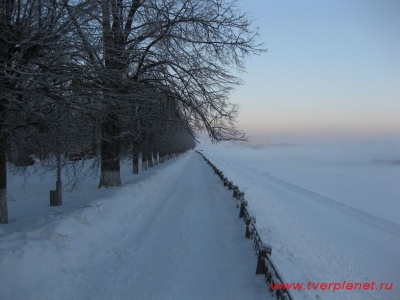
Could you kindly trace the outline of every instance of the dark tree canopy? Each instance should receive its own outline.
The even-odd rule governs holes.
[[[247,57],[264,51],[256,41],[257,32],[248,16],[240,12],[233,0],[40,0],[0,1],[0,189],[0,223],[7,223],[6,182],[6,159],[12,160],[21,155],[25,156],[33,154],[41,159],[73,151],[90,152],[100,156],[100,186],[108,187],[120,184],[120,158],[132,157],[134,164],[140,152],[145,157],[153,156],[154,152],[165,153],[184,150],[194,146],[194,138],[198,132],[206,132],[213,141],[244,139],[244,133],[234,126],[238,108],[229,102],[229,93],[241,80],[233,75],[232,70],[242,71]]]

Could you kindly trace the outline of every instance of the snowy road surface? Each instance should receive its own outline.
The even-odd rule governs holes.
[[[244,225],[238,217],[238,211],[229,191],[223,188],[218,178],[198,154],[190,152],[156,172],[148,178],[133,184],[128,184],[107,194],[108,198],[95,200],[91,205],[59,216],[41,220],[34,226],[0,237],[0,299],[222,299],[268,299],[268,291],[261,276],[255,276],[256,259],[250,242],[244,239]]]

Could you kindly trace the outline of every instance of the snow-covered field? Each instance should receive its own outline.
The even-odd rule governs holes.
[[[216,146],[204,141],[197,147],[231,180],[245,191],[245,197],[249,204],[249,209],[257,219],[257,225],[265,242],[272,246],[272,258],[288,283],[304,283],[305,287],[310,283],[371,283],[363,288],[372,290],[342,291],[327,291],[308,289],[293,293],[296,299],[312,299],[316,297],[324,299],[400,299],[400,148],[398,144],[382,143],[347,144],[274,145],[266,147],[251,148],[240,145],[224,144]],[[393,284],[391,292],[379,290],[381,283]]]
[[[221,184],[211,169],[197,153],[191,151],[179,157],[175,158],[140,175],[131,176],[129,166],[123,166],[123,187],[97,190],[97,180],[90,178],[82,183],[76,191],[64,193],[63,207],[49,207],[48,190],[54,187],[54,178],[47,176],[42,180],[32,173],[23,186],[23,178],[19,176],[10,181],[10,224],[0,226],[0,299],[14,300],[25,299],[119,299],[264,299],[268,298],[267,289],[260,276],[255,275],[256,259],[251,243],[245,240],[243,224],[237,216],[236,204],[231,195]]]
[[[130,175],[130,165],[122,165],[123,187],[97,190],[97,177],[80,180],[77,190],[64,192],[63,207],[49,207],[49,190],[55,188],[55,177],[49,173],[42,179],[28,168],[27,177],[17,176],[10,178],[8,191],[10,224],[0,226],[0,299],[265,299],[269,297],[262,276],[255,276],[256,259],[250,242],[244,239],[244,226],[238,215],[235,201],[200,155],[191,151],[180,157],[173,159],[140,175]],[[257,217],[256,225],[266,243],[272,246],[272,260],[282,274],[286,283],[304,283],[304,290],[291,292],[295,299],[400,299],[400,293],[400,148],[394,144],[341,145],[271,146],[259,149],[229,144],[214,146],[203,140],[197,147],[236,184],[243,190],[251,213]],[[344,283],[374,284],[375,289],[382,283],[393,284],[391,291],[372,290],[339,291],[312,289],[317,284]],[[310,281],[314,284],[307,290]]]

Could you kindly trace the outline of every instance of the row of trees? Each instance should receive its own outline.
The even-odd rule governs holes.
[[[101,162],[100,188],[120,185],[120,158],[130,154],[135,161],[140,150],[145,155],[154,151],[165,152],[183,150],[193,146],[193,137],[196,132],[206,131],[213,141],[239,139],[244,136],[234,125],[237,107],[229,103],[227,95],[240,80],[231,74],[232,69],[242,70],[245,57],[263,51],[255,41],[257,33],[248,17],[238,11],[234,0],[31,0],[0,0],[0,223],[7,223],[7,197],[6,160],[17,153],[33,153],[42,158],[80,149],[99,153]]]

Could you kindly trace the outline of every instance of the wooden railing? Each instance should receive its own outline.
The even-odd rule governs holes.
[[[269,288],[270,293],[278,299],[287,300],[294,300],[289,291],[290,290],[285,289],[285,281],[283,281],[282,276],[278,271],[276,267],[271,260],[272,248],[271,246],[264,243],[256,227],[256,218],[250,214],[247,208],[248,203],[244,197],[244,192],[240,191],[239,187],[232,182],[228,178],[224,176],[223,172],[217,168],[214,164],[201,153],[197,151],[212,168],[222,181],[224,186],[233,191],[233,198],[238,199],[239,217],[243,220],[246,225],[245,238],[253,240],[253,247],[258,258],[256,270],[256,274],[260,274],[264,275],[265,282]]]

